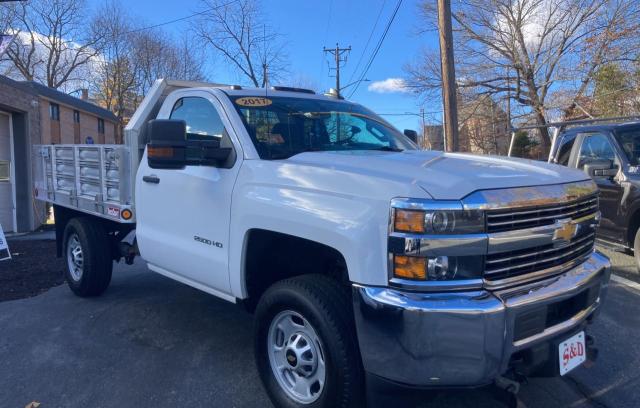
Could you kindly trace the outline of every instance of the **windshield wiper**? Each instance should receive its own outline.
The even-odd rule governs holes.
[[[388,151],[397,152],[401,152],[405,150],[403,149],[394,147],[386,146],[382,146],[377,148],[371,149],[366,149],[369,150]]]

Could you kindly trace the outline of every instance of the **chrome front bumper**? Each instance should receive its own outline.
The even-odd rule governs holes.
[[[597,314],[606,296],[610,274],[610,265],[608,259],[595,251],[584,263],[558,276],[540,282],[502,291],[484,291],[441,293],[417,293],[388,288],[353,286],[354,312],[361,353],[365,370],[369,373],[398,383],[416,386],[470,386],[487,384],[508,370],[514,354],[548,341],[564,333],[568,334],[583,326]],[[594,293],[575,312],[559,321],[546,316],[546,323],[537,332],[529,329],[524,337],[522,329],[531,321],[540,321],[540,313],[546,313],[553,308],[567,310],[566,305],[576,306],[573,300],[587,293]]]

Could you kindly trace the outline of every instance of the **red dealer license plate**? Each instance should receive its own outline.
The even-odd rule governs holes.
[[[560,343],[559,348],[559,359],[560,375],[564,375],[580,365],[586,361],[586,351],[585,336],[584,332],[580,332],[572,337]]]

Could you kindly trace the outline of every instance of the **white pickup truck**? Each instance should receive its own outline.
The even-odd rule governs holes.
[[[98,296],[109,286],[113,262],[141,256],[151,270],[231,302],[242,302],[255,313],[255,359],[263,384],[276,407],[331,407],[362,406],[365,385],[377,381],[411,387],[474,386],[495,383],[513,388],[514,379],[530,375],[563,375],[588,359],[594,340],[585,332],[605,300],[610,274],[609,261],[593,249],[599,216],[597,186],[582,172],[550,164],[513,159],[418,150],[416,144],[371,111],[355,103],[294,88],[244,89],[240,87],[158,80],[125,129],[125,145],[37,145],[36,197],[54,205],[59,256],[67,259],[66,279],[72,291],[79,296]]]

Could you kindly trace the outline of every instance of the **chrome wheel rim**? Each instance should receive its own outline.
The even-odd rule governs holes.
[[[303,316],[293,311],[282,311],[271,322],[268,334],[267,344],[270,366],[279,385],[291,399],[302,404],[310,404],[317,400],[322,393],[326,380],[326,370],[324,354],[321,341],[315,330]]]
[[[78,235],[74,233],[69,238],[67,244],[67,259],[68,267],[70,274],[71,278],[75,281],[80,281],[83,273],[83,253],[81,245],[79,241]]]

